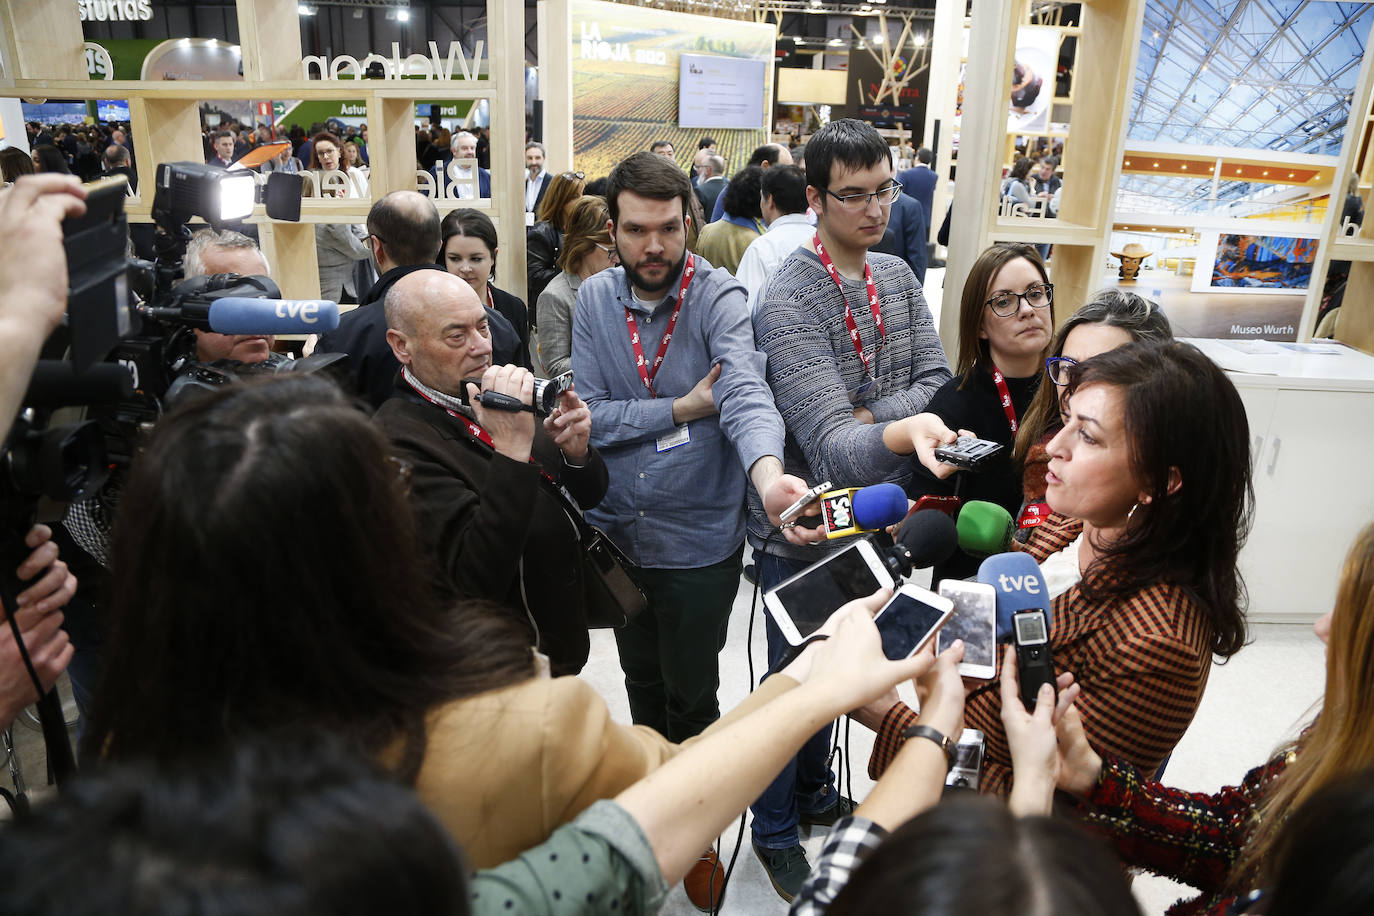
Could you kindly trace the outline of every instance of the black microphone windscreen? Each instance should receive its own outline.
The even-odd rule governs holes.
[[[925,509],[913,513],[903,522],[898,534],[898,541],[910,554],[913,568],[928,568],[943,562],[953,555],[958,546],[958,537],[955,522],[944,512],[934,509]]]

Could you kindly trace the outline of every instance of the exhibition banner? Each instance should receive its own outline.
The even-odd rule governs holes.
[[[721,109],[728,106],[736,117],[754,117],[736,109],[737,99],[709,98],[726,92],[706,79],[698,85],[697,103],[698,119],[686,122],[720,121],[719,126],[683,127],[679,124],[680,71],[682,54],[763,62],[764,67],[753,67],[755,85],[737,85],[737,92],[750,94],[749,111],[772,111],[772,67],[776,38],[775,26],[589,0],[572,0],[570,36],[573,78],[573,144],[576,167],[590,178],[605,176],[618,161],[660,139],[672,142],[678,163],[689,170],[700,137],[711,135],[731,174],[744,165],[753,149],[767,140],[763,116],[750,128],[726,127]],[[761,107],[754,107],[752,96],[757,96]]]

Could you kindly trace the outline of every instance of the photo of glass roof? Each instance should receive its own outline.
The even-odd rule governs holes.
[[[1374,4],[1299,0],[1149,0],[1145,10],[1127,140],[1278,151],[1338,156],[1362,57],[1374,19]],[[1186,177],[1122,175],[1120,204],[1128,209],[1191,210],[1210,209],[1211,181]],[[1274,187],[1233,181],[1221,183],[1216,200],[1222,204],[1275,196]]]

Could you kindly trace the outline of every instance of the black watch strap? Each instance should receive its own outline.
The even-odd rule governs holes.
[[[932,727],[919,723],[906,729],[901,733],[905,739],[918,738],[925,738],[930,740],[940,747],[946,756],[948,765],[951,768],[955,762],[956,746],[953,740]]]

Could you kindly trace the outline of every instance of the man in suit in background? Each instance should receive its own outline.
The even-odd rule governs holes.
[[[535,141],[526,143],[525,152],[527,175],[525,201],[525,211],[531,213],[536,213],[552,179],[545,167],[546,151],[542,143]]]
[[[713,153],[703,157],[703,163],[697,167],[698,184],[694,190],[703,208],[703,213],[709,214],[713,211],[716,201],[727,183],[724,177],[726,166],[725,160],[720,156]]]
[[[938,177],[932,166],[933,156],[931,149],[923,147],[916,152],[917,164],[912,168],[905,170],[898,175],[898,181],[903,185],[903,193],[913,198],[922,206],[926,225],[930,226],[933,191]]]

